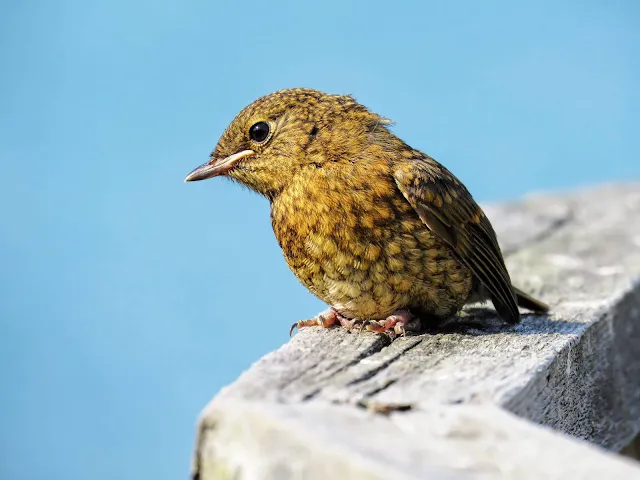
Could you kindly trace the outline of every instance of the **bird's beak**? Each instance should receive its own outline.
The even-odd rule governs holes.
[[[211,161],[200,166],[195,169],[187,175],[184,181],[187,182],[203,180],[224,174],[230,170],[236,163],[242,159],[255,154],[254,150],[244,150],[222,159],[212,159]]]

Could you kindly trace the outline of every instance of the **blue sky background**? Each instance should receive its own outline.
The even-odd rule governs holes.
[[[266,201],[223,179],[184,185],[184,174],[205,161],[223,130],[241,108],[259,96],[284,87],[309,86],[335,93],[350,93],[377,112],[397,121],[396,134],[449,166],[481,201],[507,200],[533,190],[556,189],[640,175],[640,2],[630,1],[455,2],[259,2],[115,1],[2,2],[0,9],[0,261],[0,477],[8,479],[186,479],[197,413],[216,392],[262,355],[285,342],[291,321],[316,314],[324,306],[301,287],[287,268],[272,234]]]

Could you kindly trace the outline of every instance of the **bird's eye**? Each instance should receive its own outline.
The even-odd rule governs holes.
[[[257,143],[261,143],[265,141],[268,137],[270,132],[270,127],[268,123],[264,122],[257,122],[251,127],[249,131],[249,135],[252,140]]]

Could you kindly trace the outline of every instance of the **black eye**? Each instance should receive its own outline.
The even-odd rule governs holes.
[[[250,139],[257,143],[261,143],[265,141],[269,135],[270,131],[270,127],[268,123],[264,122],[259,122],[250,127],[249,133]]]

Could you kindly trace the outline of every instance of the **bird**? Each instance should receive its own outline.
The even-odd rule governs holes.
[[[392,121],[373,112],[350,95],[331,94],[308,88],[291,88],[274,92],[257,99],[240,111],[222,134],[208,162],[194,169],[184,179],[189,182],[224,176],[259,193],[269,200],[272,227],[287,264],[299,281],[330,308],[313,317],[295,322],[289,331],[314,326],[328,327],[335,326],[398,335],[436,325],[454,316],[467,304],[491,301],[498,315],[509,325],[520,322],[519,306],[537,313],[547,313],[549,306],[512,285],[495,232],[488,218],[467,189],[446,167],[425,153],[410,146],[392,132]]]

